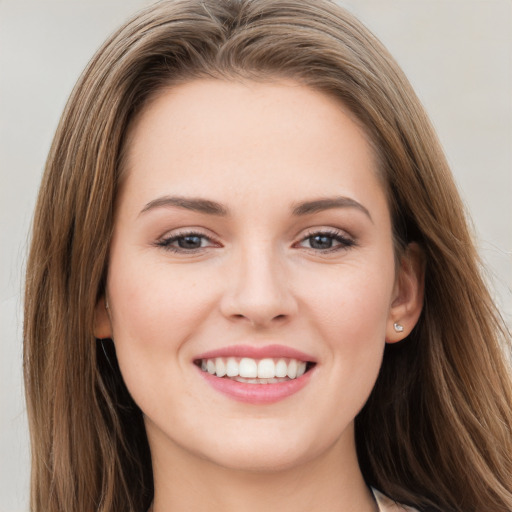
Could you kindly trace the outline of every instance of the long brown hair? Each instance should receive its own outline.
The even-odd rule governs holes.
[[[181,0],[160,2],[137,15],[110,38],[96,54],[78,82],[65,109],[50,152],[36,208],[26,284],[24,340],[25,377],[33,456],[31,507],[34,512],[90,511],[111,512],[143,512],[151,502],[153,490],[150,454],[141,413],[123,385],[112,344],[93,338],[94,307],[104,291],[115,198],[122,172],[123,146],[129,125],[148,100],[165,86],[202,77],[263,80],[292,79],[338,98],[359,118],[376,150],[392,213],[397,251],[413,240],[422,246],[426,263],[425,307],[418,324],[405,341],[386,348],[381,372],[370,398],[356,419],[356,438],[359,461],[366,481],[394,499],[425,511],[512,511],[512,386],[506,358],[511,343],[480,275],[478,258],[468,229],[462,204],[434,131],[404,75],[379,41],[351,15],[327,0]]]

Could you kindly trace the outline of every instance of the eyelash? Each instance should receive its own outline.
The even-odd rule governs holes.
[[[176,253],[185,253],[192,254],[201,251],[206,247],[202,247],[191,249],[181,248],[172,246],[171,244],[188,237],[197,237],[203,239],[209,240],[211,242],[217,243],[210,236],[206,236],[204,233],[192,231],[188,231],[173,235],[169,237],[158,240],[155,244],[156,246],[161,247],[165,250]]]
[[[304,237],[303,237],[299,243],[300,244],[307,240],[310,240],[314,238],[319,236],[321,237],[330,238],[339,243],[339,245],[326,249],[316,249],[311,247],[305,248],[315,252],[319,252],[323,254],[327,254],[344,250],[346,250],[356,245],[356,241],[337,230],[324,229],[324,230],[313,231],[309,233]]]
[[[325,254],[346,250],[351,247],[356,245],[356,241],[353,239],[341,234],[341,232],[334,230],[320,230],[310,232],[297,243],[293,245],[296,247],[304,242],[318,236],[332,239],[340,244],[326,249],[317,249],[310,247],[304,248],[318,253]],[[215,240],[201,232],[191,231],[187,231],[170,236],[157,241],[155,245],[162,248],[167,251],[182,254],[193,254],[201,251],[208,247],[201,247],[189,249],[170,245],[188,237],[197,237],[201,239],[205,239],[215,244],[219,244]]]

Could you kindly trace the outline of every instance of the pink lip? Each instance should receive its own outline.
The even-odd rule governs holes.
[[[287,346],[274,344],[274,345],[257,346],[243,345],[234,345],[203,353],[197,356],[194,360],[205,359],[212,359],[218,357],[246,357],[254,359],[275,358],[290,358],[308,362],[316,362],[315,357]]]
[[[308,371],[300,377],[292,380],[282,382],[265,384],[250,384],[238,382],[228,378],[215,376],[203,371],[199,367],[195,367],[208,384],[218,391],[234,400],[251,404],[269,404],[277,402],[286,398],[298,392],[309,382],[311,373],[313,373],[314,368]]]
[[[229,378],[216,376],[201,370],[197,365],[196,367],[200,374],[214,389],[235,400],[252,404],[268,404],[280,401],[300,391],[309,381],[314,368],[308,371],[298,378],[282,382],[265,384],[251,384],[238,382]],[[273,344],[261,346],[239,345],[229,346],[199,354],[194,360],[209,359],[220,357],[234,357],[241,358],[246,357],[254,359],[275,358],[287,358],[302,361],[316,363],[316,359],[312,356],[293,348],[282,345]]]

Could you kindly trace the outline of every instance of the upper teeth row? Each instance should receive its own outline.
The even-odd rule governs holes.
[[[286,377],[294,379],[304,374],[306,369],[306,362],[293,359],[285,359],[281,358],[276,360],[269,358],[258,360],[250,358],[237,358],[233,357],[223,358],[218,358],[212,359],[201,359],[201,369],[219,377],[236,377],[238,376],[246,378],[279,378]]]

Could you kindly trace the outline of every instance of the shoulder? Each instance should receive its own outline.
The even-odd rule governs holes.
[[[405,505],[402,505],[389,498],[377,490],[372,487],[372,491],[379,508],[379,512],[418,512],[416,509]]]

